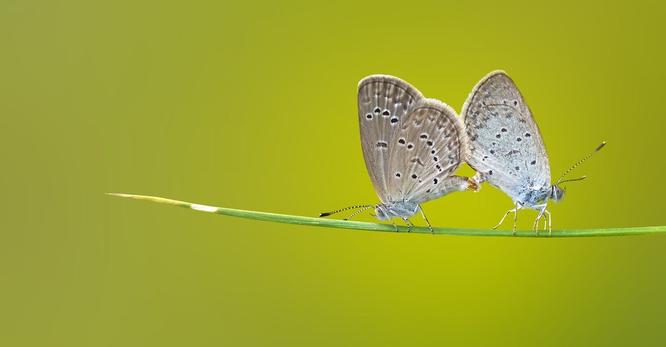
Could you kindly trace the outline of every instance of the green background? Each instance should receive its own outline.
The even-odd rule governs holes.
[[[556,229],[664,225],[664,151],[665,7],[656,1],[604,2],[557,1],[546,4],[524,1],[389,2],[255,3],[135,1],[1,1],[0,6],[0,140],[2,211],[0,238],[0,344],[4,346],[57,346],[448,345],[664,345],[666,236],[571,239],[478,238],[366,232],[263,223],[108,197],[105,192],[148,194],[228,207],[314,216],[323,210],[377,201],[363,163],[356,120],[356,84],[363,76],[379,72],[399,76],[458,110],[474,84],[489,71],[503,68],[518,82],[541,127],[555,177],[604,139],[609,146],[576,172],[590,177],[586,182],[570,184],[567,197],[551,209]],[[511,205],[510,198],[488,185],[478,193],[457,193],[423,206],[434,226],[491,227]],[[520,213],[520,227],[529,227],[536,213]]]

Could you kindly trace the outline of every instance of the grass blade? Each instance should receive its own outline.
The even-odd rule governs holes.
[[[395,232],[394,225],[384,224],[313,217],[309,217],[225,208],[199,204],[159,197],[117,193],[108,193],[108,195],[182,207],[204,212],[255,220],[301,225],[384,232]],[[666,226],[648,226],[646,227],[612,228],[592,229],[578,229],[552,230],[552,235],[549,236],[547,232],[542,232],[538,235],[532,230],[518,231],[515,236],[519,237],[581,237],[604,236],[618,236],[666,233]],[[463,228],[448,228],[433,228],[434,234],[473,236],[513,236],[510,230],[475,229]],[[426,227],[414,227],[411,232],[429,234],[430,230]],[[399,232],[407,232],[407,226],[398,226]]]

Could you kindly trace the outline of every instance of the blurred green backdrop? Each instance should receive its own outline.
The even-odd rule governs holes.
[[[664,345],[666,236],[571,239],[478,238],[376,233],[269,224],[107,197],[104,192],[150,194],[229,207],[307,215],[352,204],[377,201],[363,164],[356,118],[356,84],[365,74],[388,73],[408,80],[428,96],[440,98],[458,110],[474,84],[491,69],[507,69],[522,90],[542,130],[555,176],[605,139],[608,148],[576,172],[590,176],[587,182],[570,185],[566,199],[552,207],[555,228],[664,225],[663,98],[666,70],[664,5],[653,1],[611,2],[452,1],[281,3],[134,1],[99,2],[3,0],[0,6],[0,101],[3,214],[0,235],[0,344],[4,346],[54,346],[459,345]],[[458,193],[424,205],[432,223],[439,226],[491,227],[511,204],[509,197],[486,185],[480,193]],[[521,212],[521,227],[529,227],[535,213]]]

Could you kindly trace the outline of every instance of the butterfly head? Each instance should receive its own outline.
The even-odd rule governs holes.
[[[375,217],[380,220],[384,221],[390,219],[389,212],[386,206],[382,204],[377,204],[375,207]]]
[[[392,201],[390,202],[377,204],[375,207],[375,217],[381,220],[389,220],[396,217],[403,218],[408,218],[412,216],[417,212],[419,208],[418,204],[412,201],[404,200],[398,201]]]
[[[550,190],[549,197],[551,199],[555,201],[555,202],[559,202],[564,196],[566,192],[566,189],[561,187],[560,186],[556,184],[557,185],[552,185]]]

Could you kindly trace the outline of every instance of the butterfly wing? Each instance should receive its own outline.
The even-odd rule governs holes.
[[[389,193],[393,196],[410,201],[421,202],[434,199],[453,190],[447,179],[460,165],[466,142],[462,122],[451,107],[438,100],[432,99],[424,99],[419,101],[414,110],[406,116],[396,137],[389,145],[390,160],[388,178],[391,182]]]
[[[415,88],[406,82],[396,77],[385,75],[372,75],[360,80],[358,88],[358,109],[362,150],[367,169],[375,190],[381,201],[385,203],[395,198],[391,193],[395,194],[396,190],[390,188],[390,183],[388,178],[390,153],[392,149],[391,145],[397,141],[397,134],[405,117],[413,111],[417,103],[423,99],[423,95]]]
[[[494,71],[487,75],[475,86],[464,105],[462,110],[468,143],[468,148],[465,154],[465,160],[489,183],[501,189],[515,200],[520,200],[525,191],[541,188],[550,184],[550,170],[548,158],[541,134],[523,97],[515,84],[507,74],[502,71]]]

